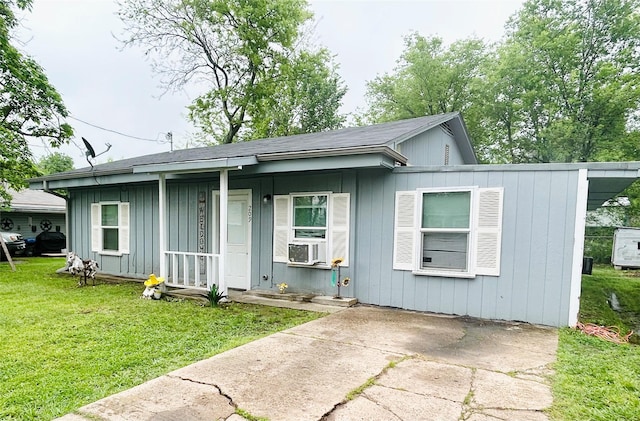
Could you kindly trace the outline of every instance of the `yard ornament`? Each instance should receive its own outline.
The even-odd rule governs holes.
[[[160,299],[162,295],[162,291],[164,288],[164,279],[161,277],[156,277],[155,274],[150,274],[148,279],[144,282],[145,287],[146,287],[142,295],[142,298],[151,299]]]

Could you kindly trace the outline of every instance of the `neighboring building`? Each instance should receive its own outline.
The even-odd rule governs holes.
[[[40,190],[27,190],[29,189],[18,192],[11,190],[9,192],[13,198],[11,202],[9,210],[0,210],[0,230],[8,232],[14,232],[22,234],[24,238],[34,238],[43,231],[54,231],[61,232],[66,234],[66,203],[65,199],[50,193]]]
[[[291,290],[333,295],[329,262],[335,257],[344,257],[340,273],[353,281],[343,295],[355,296],[362,303],[433,312],[522,321],[555,326],[574,325],[578,317],[585,214],[617,194],[638,177],[640,163],[602,163],[495,165],[478,165],[462,119],[457,112],[369,126],[163,153],[118,161],[31,180],[31,188],[68,189],[69,249],[97,260],[103,273],[144,279],[152,272],[165,277],[170,285],[206,289],[217,283],[221,289],[276,289],[279,282],[286,282]]]
[[[631,205],[629,198],[624,196],[621,196],[605,201],[600,208],[587,212],[586,227],[623,227],[629,225],[629,219],[628,210]]]

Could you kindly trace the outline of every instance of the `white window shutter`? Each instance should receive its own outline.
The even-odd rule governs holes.
[[[502,227],[503,199],[504,188],[480,188],[478,191],[479,196],[476,232],[476,275],[500,276],[500,266]]]
[[[329,236],[330,242],[329,254],[327,256],[327,263],[329,263],[335,258],[343,258],[343,262],[339,266],[349,266],[349,237],[350,215],[350,193],[337,193],[331,195],[331,213],[330,232]]]
[[[288,248],[290,224],[290,200],[288,195],[276,195],[273,200],[274,220],[273,245],[273,261],[286,263],[288,260]]]
[[[398,191],[396,194],[395,205],[394,240],[393,263],[393,269],[400,270],[412,270],[416,269],[415,265],[416,245],[416,234],[417,230],[416,223],[416,207],[417,191]]]
[[[119,252],[123,254],[129,254],[130,250],[130,228],[129,203],[119,203],[119,245],[118,243]]]
[[[101,205],[98,203],[91,203],[91,252],[100,252],[102,248],[102,240],[101,217]]]

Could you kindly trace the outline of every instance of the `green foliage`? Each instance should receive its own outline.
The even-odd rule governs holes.
[[[11,33],[17,24],[14,9],[30,9],[32,0],[0,0],[0,75],[0,207],[8,205],[10,197],[6,190],[6,186],[20,191],[26,184],[26,180],[39,174],[32,160],[32,155],[26,138],[35,137],[46,141],[55,148],[72,136],[72,129],[68,124],[60,122],[68,115],[59,94],[49,82],[42,69],[34,60],[20,52],[12,43]]]
[[[405,37],[405,50],[393,72],[379,76],[367,84],[367,95],[369,102],[369,109],[366,119],[372,122],[390,121],[456,111],[464,112],[470,129],[474,127],[476,112],[472,110],[477,95],[476,87],[479,83],[481,65],[487,57],[487,48],[481,40],[471,39],[458,41],[446,48],[441,38],[436,37],[427,38],[415,33]]]
[[[344,91],[331,64],[322,62],[329,55],[324,51],[314,54],[298,50],[303,25],[312,17],[305,0],[242,0],[220,1],[196,0],[124,0],[120,4],[119,14],[129,35],[124,45],[140,45],[153,60],[154,69],[164,77],[163,81],[167,89],[179,89],[193,80],[209,88],[195,99],[189,108],[189,117],[203,135],[217,143],[228,143],[266,134],[333,128],[340,119],[336,113]],[[304,94],[313,92],[318,91],[315,98],[306,98]],[[276,123],[266,122],[275,117]]]
[[[68,171],[74,169],[74,164],[73,159],[69,156],[65,154],[59,152],[55,152],[43,158],[38,162],[38,169],[45,175]]]
[[[234,304],[213,308],[200,306],[188,301],[140,300],[140,294],[144,288],[140,283],[102,284],[87,288],[78,288],[74,279],[53,272],[64,265],[64,259],[28,258],[16,265],[17,271],[12,273],[8,263],[0,263],[0,283],[2,334],[0,347],[0,420],[51,420],[104,397],[132,387],[176,369],[281,330],[318,318],[322,314],[262,306]]]
[[[228,297],[218,290],[218,285],[214,284],[210,290],[209,291],[207,295],[211,307],[217,307],[222,299],[226,298]]]
[[[347,89],[336,72],[336,65],[332,63],[332,57],[325,48],[315,53],[304,51],[300,52],[287,63],[279,68],[280,75],[273,78],[278,81],[272,94],[261,98],[250,106],[251,120],[248,124],[249,131],[246,139],[256,139],[307,133],[311,133],[340,128],[346,117],[338,112]]]
[[[562,329],[559,333],[559,342],[553,387],[554,402],[550,412],[554,420],[564,421],[583,420],[603,421],[616,420],[634,420],[640,418],[640,346],[615,344],[569,329]],[[592,276],[583,276],[580,312],[580,322],[609,326],[618,326],[624,331],[640,328],[640,279],[635,272],[620,272],[608,267],[596,267]],[[624,311],[619,313],[612,311],[607,302],[611,292],[615,292]]]
[[[480,161],[501,163],[540,162],[561,162],[640,159],[636,111],[640,97],[640,0],[577,1],[573,0],[527,0],[521,10],[506,24],[507,36],[493,47],[474,39],[458,41],[446,47],[438,37],[426,38],[415,33],[406,38],[405,50],[393,72],[379,77],[368,83],[369,112],[367,117],[371,121],[388,121],[460,110],[463,114]]]
[[[594,259],[594,263],[603,264],[610,264],[611,260],[613,241],[613,235],[615,228],[611,227],[587,227],[585,233],[584,256],[591,257]]]
[[[640,77],[637,71],[640,65],[639,37],[640,17],[637,12],[640,3],[636,0],[579,1],[567,0],[529,0],[507,25],[508,35],[503,44],[498,47],[496,59],[487,70],[487,91],[489,95],[484,113],[489,134],[485,144],[500,147],[499,160],[515,162],[558,162],[591,161],[605,158],[618,148],[618,142],[625,134],[627,118],[637,107],[640,96]]]

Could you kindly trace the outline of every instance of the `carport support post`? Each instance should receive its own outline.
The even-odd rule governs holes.
[[[568,326],[575,327],[578,321],[578,317],[580,301],[583,256],[584,252],[584,241],[589,184],[588,175],[588,170],[584,168],[578,170],[578,176],[574,233],[574,241],[573,256],[571,280],[569,296],[569,303]]]
[[[159,211],[158,209],[159,223],[158,235],[159,249],[160,276],[167,281],[167,277],[166,246],[166,175],[161,173],[159,176]]]
[[[219,262],[218,267],[219,271],[218,276],[218,292],[224,295],[228,295],[227,287],[225,277],[225,267],[227,252],[227,245],[228,197],[228,169],[224,169],[220,171],[220,210],[219,243]]]

